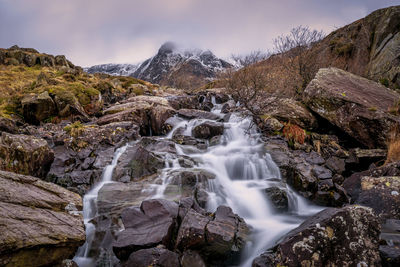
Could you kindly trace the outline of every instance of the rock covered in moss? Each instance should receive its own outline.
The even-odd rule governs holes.
[[[18,135],[2,132],[0,136],[0,169],[15,172],[17,173],[39,177],[45,177],[54,159],[54,153],[47,143],[44,139],[25,135]]]
[[[263,254],[254,260],[253,267],[270,266],[362,266],[363,264],[367,266],[380,266],[379,243],[380,224],[372,209],[360,206],[348,206],[340,209],[332,208],[326,209],[308,219],[297,228],[288,233],[280,243],[271,251]]]

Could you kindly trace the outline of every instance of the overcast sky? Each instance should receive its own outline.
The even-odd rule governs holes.
[[[173,41],[186,47],[209,49],[214,52],[217,56],[227,58],[233,53],[246,53],[256,50],[266,50],[272,47],[272,39],[298,25],[307,25],[313,28],[323,30],[327,33],[362,17],[379,8],[399,4],[399,1],[385,0],[140,0],[0,0],[0,47],[7,48],[15,44],[24,47],[32,47],[49,54],[64,54],[77,65],[86,66],[103,63],[134,63],[139,62],[155,54],[162,43],[166,41]]]

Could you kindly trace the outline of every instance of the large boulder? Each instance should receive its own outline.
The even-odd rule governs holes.
[[[41,138],[38,138],[26,135],[16,135],[2,132],[0,136],[0,170],[12,171],[17,173],[39,177],[45,177],[54,159],[54,154],[45,140]]]
[[[44,92],[39,94],[26,95],[21,101],[23,114],[23,115],[26,122],[33,124],[38,124],[43,121],[50,118],[56,114],[56,106],[53,100],[49,95],[47,91]]]
[[[309,108],[320,116],[339,128],[360,143],[369,148],[381,147],[385,147],[390,129],[400,120],[388,112],[395,108],[397,113],[397,107],[393,104],[398,102],[400,95],[394,91],[387,88],[377,83],[347,72],[336,68],[327,68],[319,70],[317,74],[304,91],[303,100]]]
[[[55,266],[64,260],[73,257],[78,247],[82,245],[85,239],[85,231],[82,216],[79,212],[82,208],[82,200],[80,196],[54,184],[45,182],[37,178],[1,171],[0,173],[0,266]]]
[[[254,260],[253,267],[270,266],[375,266],[380,266],[379,243],[380,224],[372,209],[360,206],[348,206],[340,209],[332,208],[326,209],[308,219],[297,228],[288,233],[280,243],[271,251],[263,254]]]
[[[113,244],[113,251],[119,259],[126,260],[132,252],[142,249],[154,247],[160,244],[170,247],[173,234],[177,225],[178,207],[176,203],[170,201],[159,199],[143,201],[140,208],[133,207],[124,210],[121,215],[125,230],[119,233],[117,239]]]

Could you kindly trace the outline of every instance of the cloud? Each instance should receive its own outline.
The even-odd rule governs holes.
[[[270,0],[143,0],[128,1],[118,0],[63,0],[0,0],[0,47],[8,47],[14,44],[36,48],[43,52],[54,54],[66,54],[74,63],[85,66],[108,62],[138,62],[152,56],[163,42],[170,40],[185,46],[212,50],[220,57],[227,57],[232,53],[244,53],[259,49],[264,50],[271,48],[271,40],[276,36],[289,31],[293,27],[302,24],[328,32],[362,17],[375,9],[395,4],[396,1],[352,0],[325,1],[317,0],[307,0],[303,1],[287,0],[274,1]]]

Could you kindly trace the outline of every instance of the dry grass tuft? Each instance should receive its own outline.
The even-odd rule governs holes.
[[[289,122],[290,123],[285,123],[285,125],[282,132],[284,137],[288,140],[289,144],[299,143],[300,144],[304,144],[306,136],[306,134],[305,130],[298,126]]]
[[[385,164],[388,164],[393,162],[400,161],[400,129],[398,125],[397,125],[391,130],[390,135],[390,136],[388,144],[388,149],[387,158],[385,162]]]

